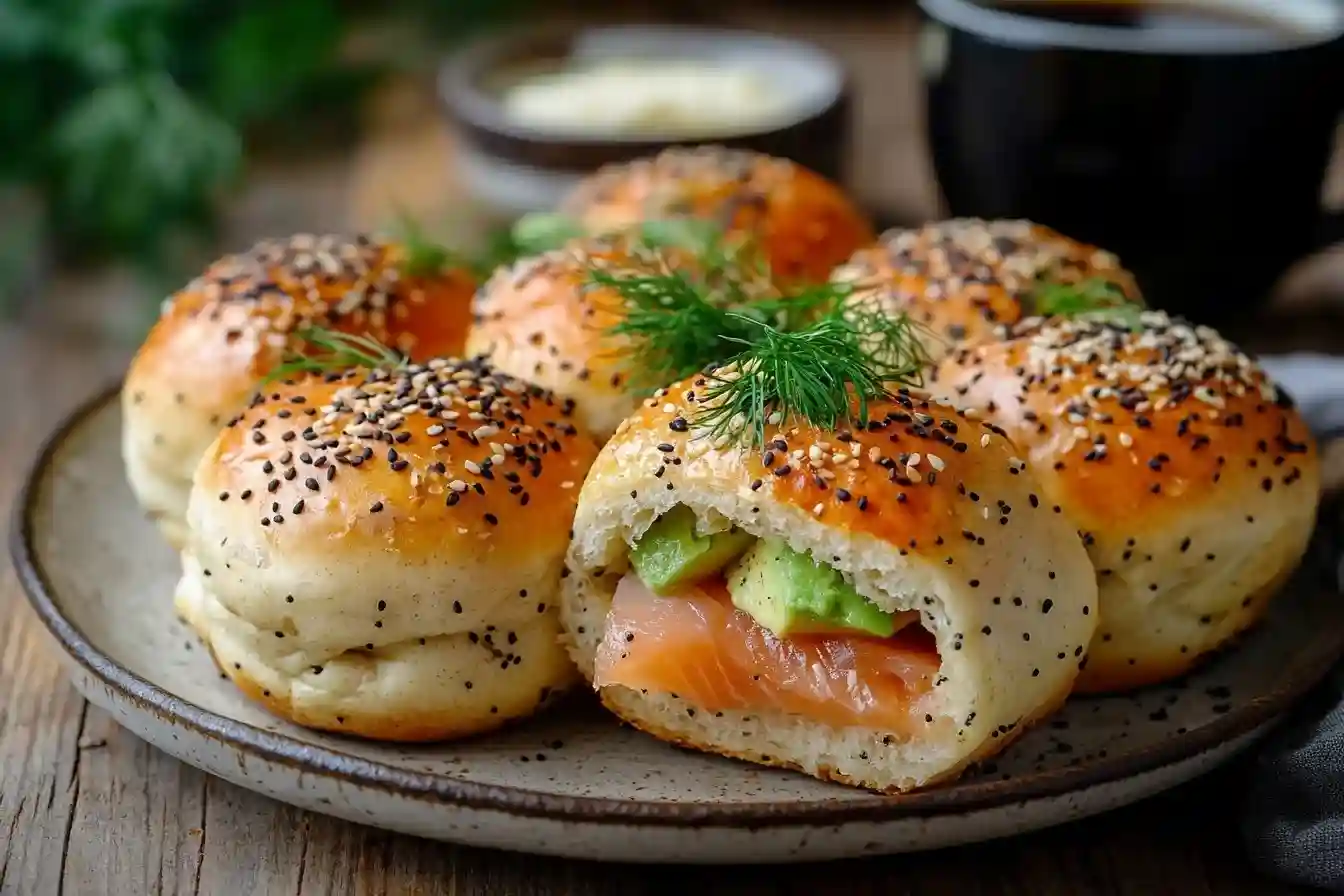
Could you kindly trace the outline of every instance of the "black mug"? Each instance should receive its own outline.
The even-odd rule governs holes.
[[[1204,0],[1198,5],[1167,2],[1097,2],[919,0],[925,14],[923,49],[929,131],[935,168],[949,211],[956,216],[1029,218],[1117,253],[1136,276],[1149,303],[1217,326],[1256,307],[1290,264],[1335,237],[1319,203],[1337,122],[1344,103],[1344,3],[1339,0]]]

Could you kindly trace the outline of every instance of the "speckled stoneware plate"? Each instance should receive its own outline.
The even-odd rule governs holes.
[[[506,733],[442,746],[400,748],[321,735],[281,722],[243,699],[220,675],[171,610],[176,558],[142,517],[123,479],[119,450],[120,411],[108,393],[77,412],[50,438],[20,499],[12,541],[16,566],[37,611],[66,654],[76,687],[129,729],[174,756],[245,787],[318,812],[433,838],[532,852],[624,861],[775,862],[893,853],[981,840],[1060,823],[1117,807],[1194,777],[1246,747],[1323,674],[1344,646],[1344,601],[1338,600],[1336,524],[1319,533],[1317,549],[1263,626],[1236,649],[1184,682],[1129,697],[1072,700],[1059,715],[1025,735],[1009,752],[952,786],[889,799],[789,773],[681,751],[619,725],[582,696]]]

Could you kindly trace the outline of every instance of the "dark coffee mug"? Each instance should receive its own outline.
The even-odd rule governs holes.
[[[1291,263],[1320,246],[1327,230],[1319,198],[1344,97],[1344,5],[1334,0],[1204,0],[1198,5],[1151,2],[974,2],[970,0],[919,0],[925,14],[923,49],[929,131],[935,170],[953,216],[1027,217],[1116,252],[1137,277],[1149,303],[1216,325],[1254,308]]]

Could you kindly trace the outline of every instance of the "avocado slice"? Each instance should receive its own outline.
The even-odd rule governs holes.
[[[794,551],[780,539],[762,539],[753,546],[729,572],[727,585],[734,605],[749,614],[761,625],[780,637],[817,631],[852,630],[884,637],[891,637],[896,629],[894,616],[881,610],[861,595],[832,567],[816,562],[810,555]]]
[[[748,548],[756,538],[735,528],[721,533],[702,534],[696,533],[696,516],[687,506],[679,505],[658,518],[631,549],[629,559],[640,580],[655,593],[669,594],[688,584],[704,578],[721,569]]]

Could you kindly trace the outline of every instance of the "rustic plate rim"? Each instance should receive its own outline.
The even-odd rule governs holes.
[[[1344,630],[1323,633],[1294,667],[1294,675],[1278,681],[1268,694],[1257,697],[1200,727],[1149,748],[1117,754],[1072,767],[1007,780],[948,786],[915,793],[869,800],[766,801],[725,804],[622,800],[604,797],[570,796],[438,776],[304,742],[282,732],[270,731],[198,706],[143,678],[102,652],[62,611],[33,543],[37,490],[59,449],[80,426],[119,396],[120,380],[98,391],[69,411],[45,438],[27,468],[15,500],[8,542],[12,563],[31,607],[68,657],[113,692],[141,709],[256,758],[405,798],[528,817],[577,822],[653,826],[715,825],[747,828],[875,822],[960,814],[1051,798],[1134,777],[1192,758],[1273,721],[1321,680],[1344,652]]]

